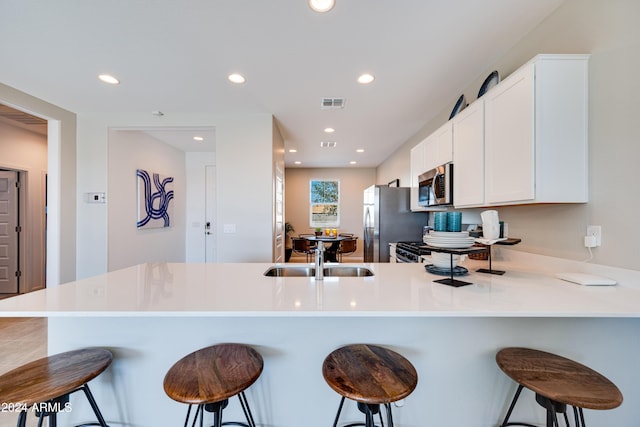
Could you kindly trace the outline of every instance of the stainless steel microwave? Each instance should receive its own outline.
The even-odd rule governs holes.
[[[453,204],[453,163],[448,163],[421,174],[418,178],[418,204],[423,207],[449,205]]]

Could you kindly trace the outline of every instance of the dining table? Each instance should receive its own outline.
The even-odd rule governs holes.
[[[350,238],[350,237],[338,235],[331,236],[331,235],[317,235],[313,236],[304,236],[303,238],[316,243],[317,246],[320,242],[323,244],[319,247],[323,255],[325,262],[338,262],[337,258],[337,254],[339,246],[339,243],[343,240]],[[330,243],[329,248],[326,248],[325,244]]]

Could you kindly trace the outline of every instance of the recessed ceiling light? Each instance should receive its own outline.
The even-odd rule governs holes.
[[[309,5],[314,11],[319,12],[327,12],[333,8],[335,3],[335,0],[309,0]]]
[[[113,76],[106,74],[100,74],[98,77],[100,80],[106,83],[116,85],[120,83],[118,79]]]
[[[358,163],[355,161],[350,161],[350,164],[353,165],[354,165]]]
[[[228,77],[229,81],[234,82],[232,83],[240,84],[245,83],[246,79],[242,75],[235,73],[234,74],[230,74]]]
[[[288,149],[289,153],[296,153],[297,151],[297,149],[289,149],[289,151]]]
[[[335,132],[335,129],[330,127],[328,127],[324,129],[324,132],[327,133],[331,133]]]
[[[361,153],[362,153],[366,150],[362,149],[357,149],[356,152]]]
[[[199,136],[195,136],[194,135],[193,140],[198,141],[203,141],[204,139],[203,137]]]
[[[299,165],[303,162],[300,161],[295,161],[294,164]]]
[[[375,77],[373,75],[369,74],[362,74],[357,78],[358,83],[364,84],[368,84],[374,81],[375,79]]]

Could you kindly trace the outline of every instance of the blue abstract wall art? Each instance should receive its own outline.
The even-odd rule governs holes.
[[[170,227],[173,208],[173,203],[170,203],[174,197],[173,185],[174,177],[164,177],[157,173],[150,174],[147,170],[139,169],[136,172],[138,184],[138,213],[137,228],[141,229]]]

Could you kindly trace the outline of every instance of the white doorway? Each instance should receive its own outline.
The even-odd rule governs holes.
[[[216,235],[216,167],[212,165],[205,165],[205,186],[204,190],[205,210],[205,263],[212,263],[217,260]]]
[[[19,198],[18,191],[19,175],[17,171],[0,170],[0,294],[17,294],[19,290],[19,234],[20,230],[19,217]]]

